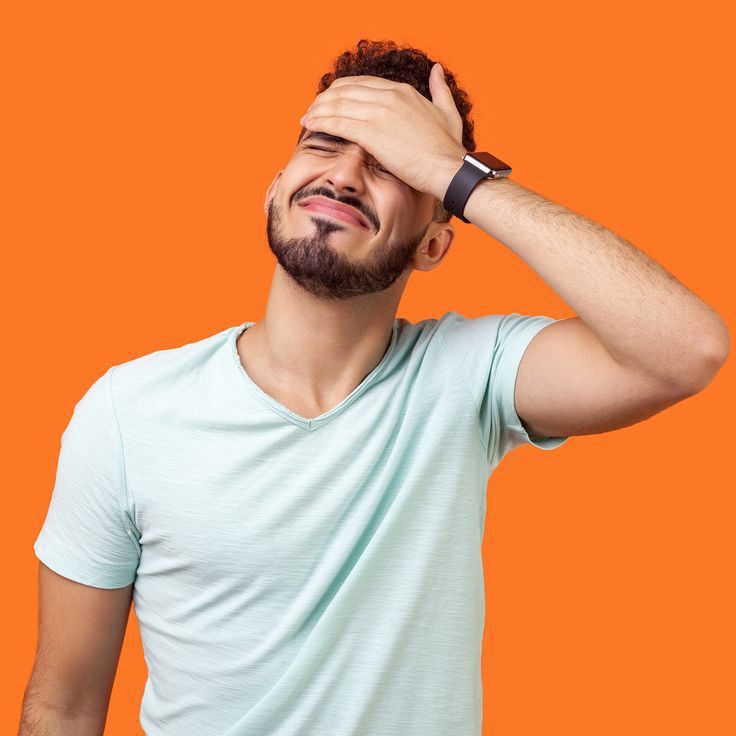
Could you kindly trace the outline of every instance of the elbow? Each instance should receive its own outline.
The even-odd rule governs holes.
[[[703,347],[699,350],[701,357],[697,364],[698,368],[690,370],[684,381],[685,390],[690,394],[698,393],[708,386],[727,361],[730,349],[730,339],[729,332],[725,323],[721,321],[718,329],[708,339],[703,341]]]

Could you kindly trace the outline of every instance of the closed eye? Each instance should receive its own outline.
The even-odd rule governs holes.
[[[330,149],[322,147],[311,145],[305,145],[304,148],[309,149],[318,150],[332,153],[336,153],[335,149]],[[389,174],[390,176],[394,176],[392,173],[379,164],[376,163],[376,167],[383,173]]]

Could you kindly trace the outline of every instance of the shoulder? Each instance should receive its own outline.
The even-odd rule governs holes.
[[[470,317],[456,311],[447,311],[437,322],[437,332],[444,343],[452,349],[477,344],[479,340],[486,345],[489,337],[495,337],[504,320],[514,315],[494,314],[487,314],[474,317]]]
[[[142,405],[153,397],[172,391],[185,391],[202,372],[223,353],[227,342],[238,327],[237,325],[228,327],[214,334],[173,347],[167,347],[149,352],[113,366],[107,371],[106,375],[110,374],[111,391],[116,403],[120,401]]]

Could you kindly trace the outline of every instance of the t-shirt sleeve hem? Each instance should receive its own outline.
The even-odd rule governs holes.
[[[569,440],[571,436],[530,436],[524,427],[517,413],[514,401],[516,381],[518,377],[518,371],[524,354],[531,341],[537,333],[557,320],[550,318],[546,318],[542,321],[532,323],[507,350],[511,351],[504,357],[513,368],[514,372],[513,389],[506,398],[506,415],[507,419],[506,426],[508,430],[521,434],[524,440],[538,448],[544,450],[556,449]]]
[[[41,534],[34,543],[33,547],[36,557],[55,572],[76,582],[89,586],[106,589],[120,588],[131,584],[136,579],[136,569],[128,566],[120,566],[90,562],[72,558],[65,552],[60,552],[47,542],[45,535]]]
[[[571,436],[543,437],[535,437],[529,435],[521,424],[518,427],[509,425],[508,430],[523,434],[524,440],[537,447],[544,450],[550,450],[558,448],[568,440]]]

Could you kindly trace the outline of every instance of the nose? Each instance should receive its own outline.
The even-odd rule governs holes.
[[[325,175],[326,181],[330,183],[338,193],[344,192],[360,196],[364,190],[364,163],[362,155],[356,151],[346,151],[335,157],[334,161],[330,166]]]

